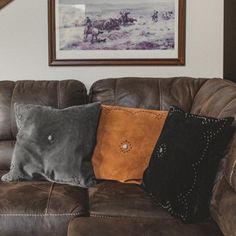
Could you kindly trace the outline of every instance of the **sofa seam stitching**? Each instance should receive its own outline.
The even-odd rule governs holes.
[[[110,219],[114,218],[123,219],[128,219],[126,218],[134,220],[138,219],[142,218],[141,219],[145,218],[148,219],[153,217],[145,217],[129,216],[118,216],[106,215],[90,214],[90,217],[103,218]],[[173,219],[166,219],[164,220],[169,220],[173,221]]]
[[[18,213],[14,214],[9,214],[5,213],[7,214],[0,214],[0,216],[77,216],[82,214],[80,213],[60,213],[58,214],[54,213],[56,214],[51,213],[39,214],[26,214],[22,213],[16,214]]]
[[[46,215],[48,213],[49,205],[50,207],[50,202],[53,190],[55,183],[52,183],[49,191],[47,203],[45,213]]]

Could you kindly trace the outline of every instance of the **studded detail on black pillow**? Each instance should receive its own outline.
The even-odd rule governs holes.
[[[232,118],[217,119],[208,117],[199,116],[187,113],[176,107],[172,106],[170,110],[165,124],[160,137],[153,152],[149,165],[144,174],[143,182],[142,186],[152,195],[158,200],[162,207],[166,209],[174,216],[179,218],[186,223],[202,221],[206,219],[209,215],[209,203],[213,185],[219,162],[224,155],[227,146],[232,136],[234,129],[231,125],[234,119]]]

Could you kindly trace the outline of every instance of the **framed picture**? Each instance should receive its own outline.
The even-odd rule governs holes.
[[[2,8],[12,1],[14,0],[0,0],[0,10]]]
[[[114,0],[48,0],[49,18],[49,65],[54,66],[65,66],[108,65],[185,65],[185,0]]]

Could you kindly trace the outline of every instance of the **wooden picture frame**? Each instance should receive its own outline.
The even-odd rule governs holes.
[[[8,4],[14,0],[0,0],[0,9],[7,5]]]
[[[49,66],[107,66],[154,65],[185,65],[185,34],[186,0],[148,0],[149,8],[142,9],[142,0],[136,0],[137,4],[133,5],[129,4],[125,5],[125,0],[119,0],[113,2],[106,0],[48,0],[48,25],[49,47]],[[124,5],[123,10],[119,7]],[[106,5],[103,3],[107,1]]]

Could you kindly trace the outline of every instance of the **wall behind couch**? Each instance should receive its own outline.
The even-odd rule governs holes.
[[[12,80],[33,79],[37,80],[70,79],[79,79],[85,83],[88,88],[96,79],[111,77],[134,76],[139,76],[143,77],[148,76],[160,77],[179,76],[206,77],[223,77],[223,0],[187,0],[187,5],[186,66],[182,67],[161,67],[157,66],[147,67],[48,67],[47,34],[47,0],[14,0],[12,3],[0,11],[0,80]]]

